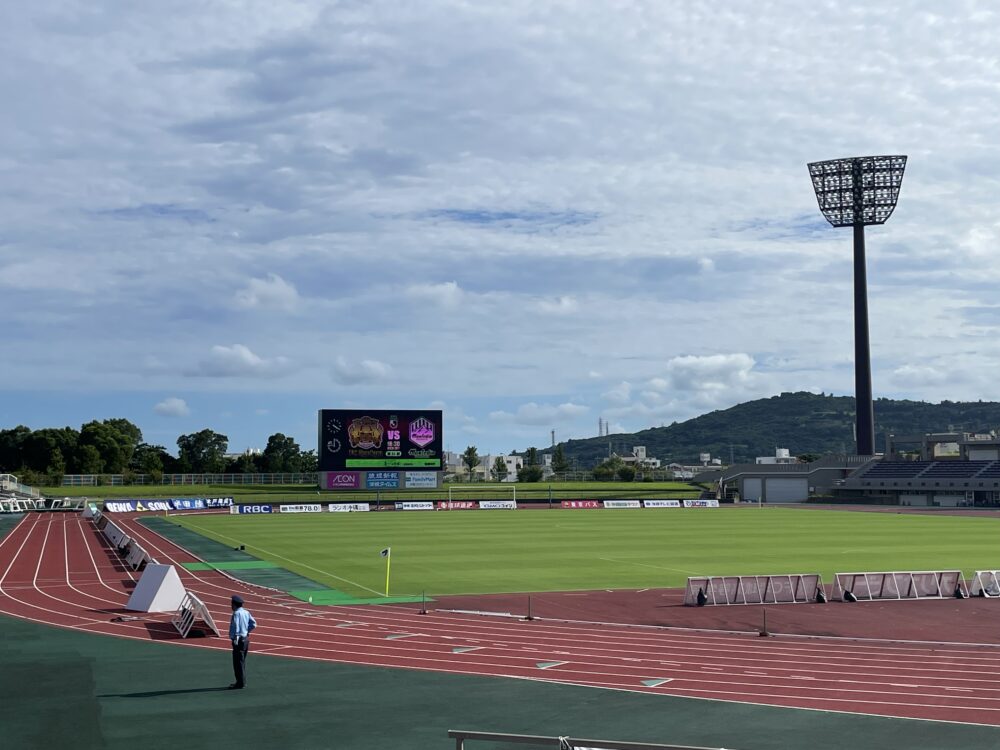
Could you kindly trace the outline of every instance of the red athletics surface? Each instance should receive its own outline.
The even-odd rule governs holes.
[[[930,644],[781,636],[767,639],[745,634],[493,617],[433,611],[425,615],[402,605],[311,607],[286,595],[236,581],[222,573],[178,570],[184,584],[202,598],[222,627],[228,623],[230,594],[241,593],[261,625],[253,636],[252,651],[298,658],[442,672],[514,677],[650,693],[784,706],[994,725],[1000,725],[1000,649],[987,645]],[[180,640],[165,616],[126,612],[124,608],[136,576],[124,567],[96,528],[77,514],[36,513],[27,515],[0,543],[0,613],[77,630],[204,648],[229,649],[228,639],[212,637]],[[992,601],[824,605],[830,616],[873,608],[900,610],[899,620],[923,618],[934,607],[949,611],[959,606],[968,618],[999,614]],[[115,520],[163,564],[196,561],[191,554],[135,522],[134,516],[115,515]],[[732,617],[753,617],[751,607],[681,608],[666,604],[686,617],[712,617],[714,625],[733,623]],[[813,611],[809,604],[768,607],[769,624],[793,617],[792,610]],[[935,640],[954,641],[955,632],[935,630]],[[115,623],[122,615],[142,618]]]

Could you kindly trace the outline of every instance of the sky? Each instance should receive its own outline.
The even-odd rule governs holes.
[[[909,155],[898,207],[888,223],[866,231],[874,395],[925,400],[1000,400],[1000,253],[1000,12],[978,2],[624,2],[405,2],[43,0],[0,4],[0,428],[60,426],[119,416],[139,424],[147,441],[176,450],[176,436],[208,427],[229,436],[230,451],[262,446],[278,431],[314,448],[318,408],[442,408],[447,449],[497,453],[596,435],[600,418],[616,433],[658,426],[787,390],[853,395],[851,231],[829,227],[818,210],[805,165],[810,161],[871,154]]]

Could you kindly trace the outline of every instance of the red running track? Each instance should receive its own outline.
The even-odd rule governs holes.
[[[537,620],[530,621],[436,612],[423,615],[412,609],[392,605],[312,607],[284,594],[236,581],[220,572],[193,572],[177,567],[184,585],[201,597],[222,627],[228,622],[230,595],[240,592],[261,624],[253,638],[253,653],[362,665],[516,678],[674,696],[1000,726],[1000,650],[989,647],[812,638],[791,639]],[[229,649],[227,638],[180,639],[164,615],[142,615],[140,620],[114,622],[122,615],[135,579],[91,522],[76,514],[28,514],[0,543],[0,613],[75,630],[202,648]],[[114,519],[161,563],[197,562],[191,554],[125,515]]]

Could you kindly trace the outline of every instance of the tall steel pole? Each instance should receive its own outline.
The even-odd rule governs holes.
[[[857,455],[874,456],[874,422],[867,292],[865,224],[883,224],[895,209],[907,157],[901,155],[846,158],[810,163],[809,169],[820,210],[834,227],[854,226],[854,282],[856,449]]]
[[[854,223],[854,277],[855,375],[857,455],[864,456],[874,455],[874,422],[868,312],[865,242],[864,223]]]

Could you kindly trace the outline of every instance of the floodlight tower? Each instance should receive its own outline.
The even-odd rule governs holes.
[[[907,159],[905,155],[846,158],[810,163],[808,168],[821,212],[833,227],[854,226],[854,298],[857,455],[874,456],[874,421],[872,395],[864,227],[873,224],[883,224],[891,215],[896,205]]]

